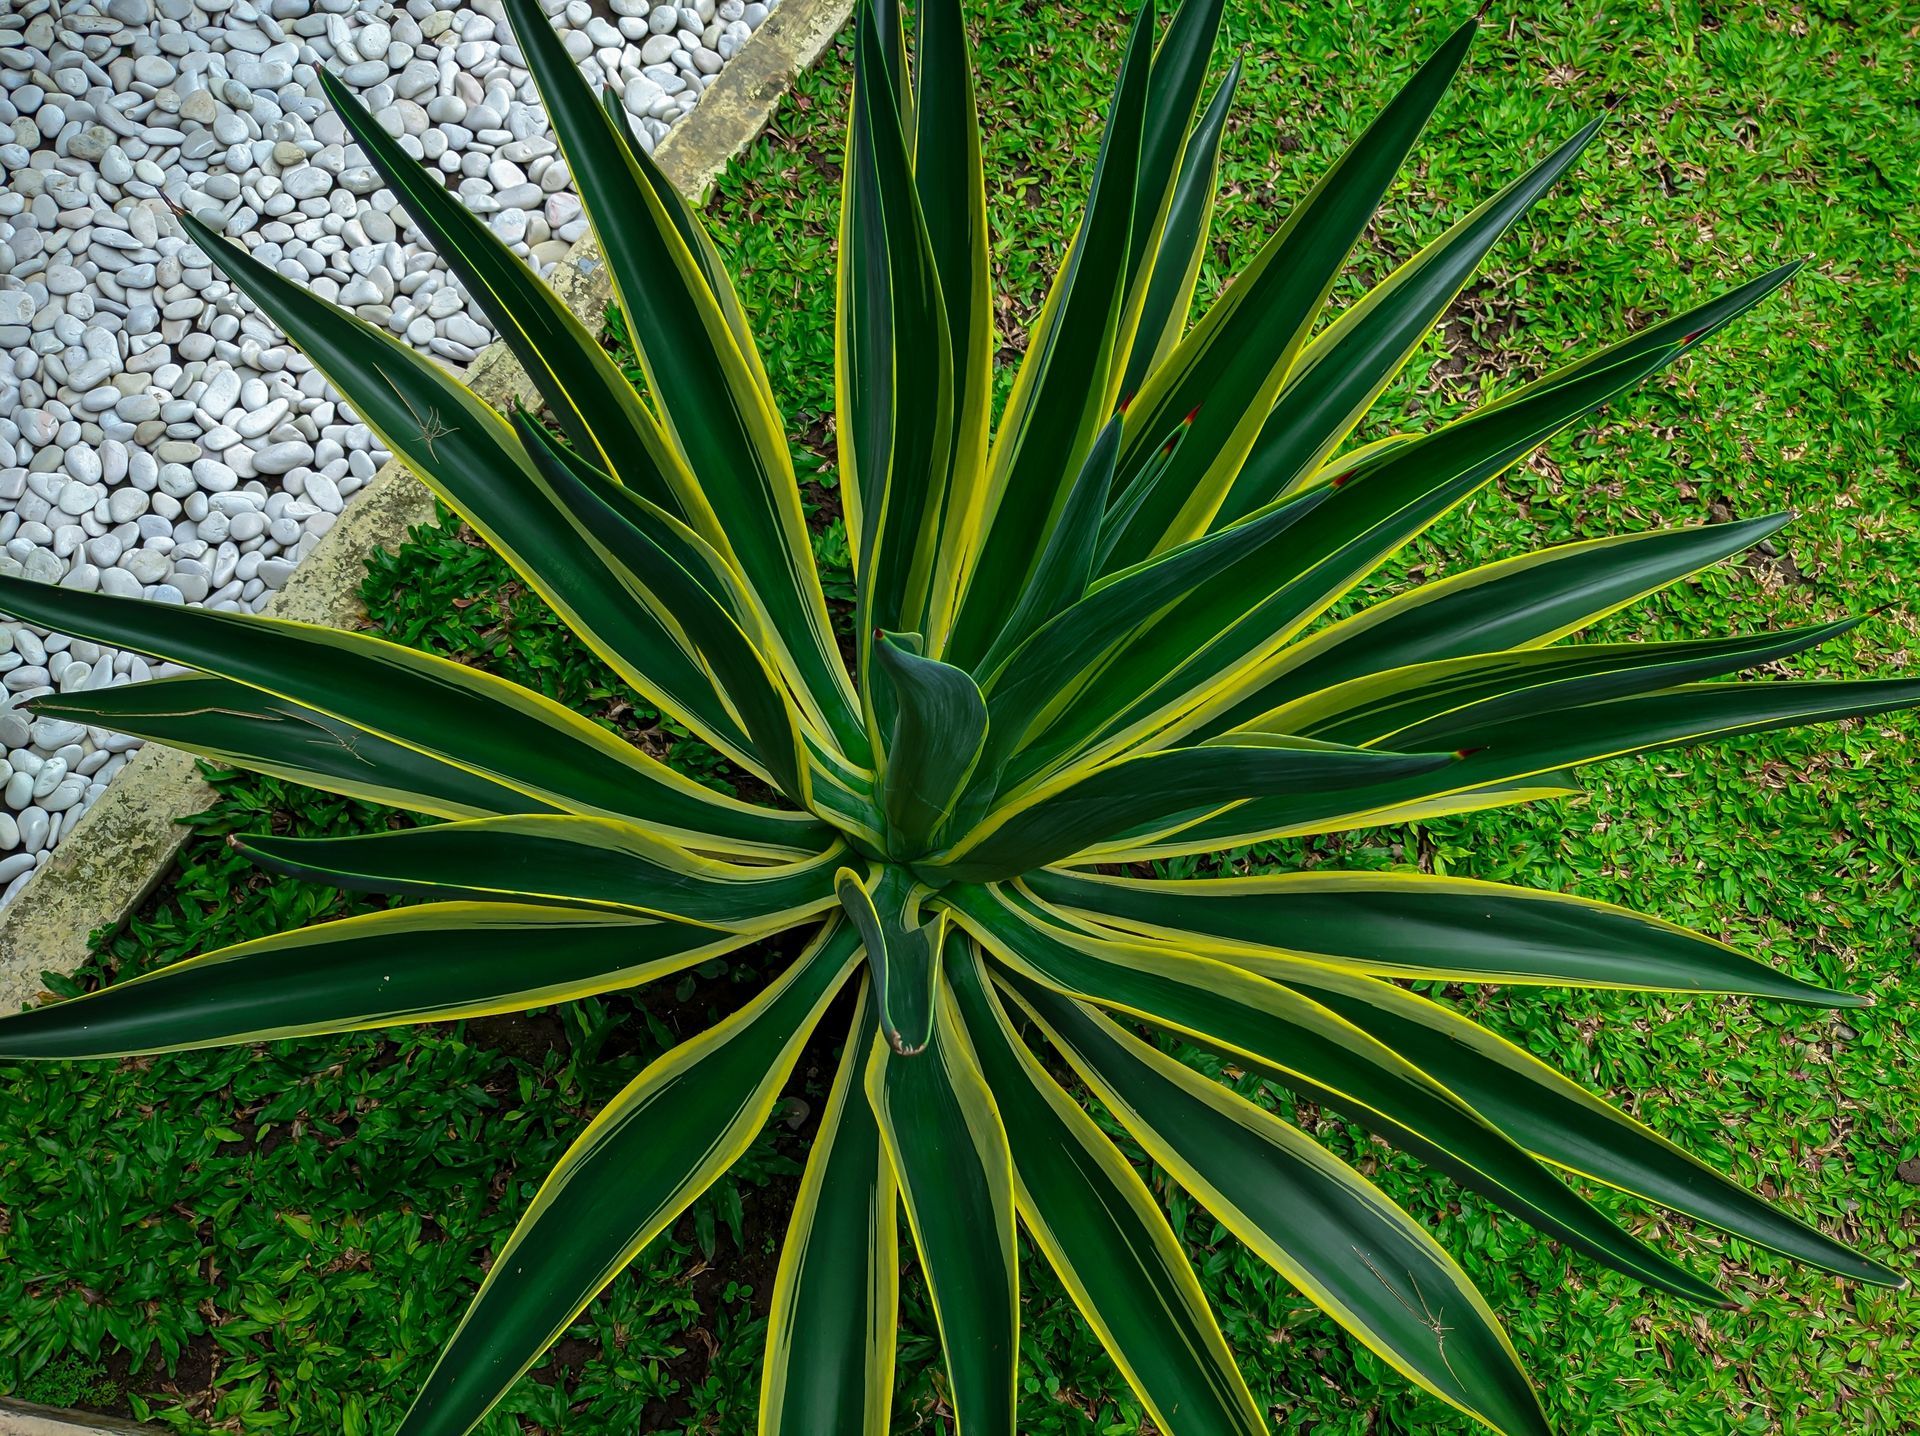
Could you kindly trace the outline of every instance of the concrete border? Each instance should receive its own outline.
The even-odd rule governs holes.
[[[133,1423],[123,1419],[86,1412],[68,1411],[0,1398],[0,1436],[158,1436],[161,1428]]]
[[[0,910],[0,1012],[13,1011],[41,995],[41,973],[71,971],[86,959],[93,931],[120,927],[168,872],[186,834],[178,820],[205,810],[215,799],[190,754],[149,743],[131,760],[13,903]],[[681,192],[703,200],[729,162],[756,138],[793,82],[829,45],[850,14],[852,0],[783,0],[728,63],[691,113],[660,144],[655,157]],[[289,580],[266,611],[281,617],[350,628],[365,618],[357,594],[368,553],[404,542],[409,528],[433,520],[434,504],[428,491],[396,461],[379,472]],[[594,324],[611,298],[611,285],[591,236],[578,243],[552,276],[555,289],[578,316]],[[468,372],[468,384],[491,402],[529,395],[531,385],[504,345],[496,341],[478,356]],[[12,1430],[0,1412],[0,1436]]]

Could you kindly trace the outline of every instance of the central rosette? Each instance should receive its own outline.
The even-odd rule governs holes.
[[[924,656],[919,635],[870,630],[862,657],[863,700],[877,762],[870,805],[878,844],[849,831],[847,839],[871,861],[837,870],[834,887],[843,908],[860,933],[872,974],[881,1028],[894,1052],[909,1056],[923,1051],[931,1040],[937,979],[948,920],[944,910],[927,902],[951,878],[938,858],[956,854],[972,821],[990,803],[1005,758],[990,748],[988,705],[973,677],[958,667]]]

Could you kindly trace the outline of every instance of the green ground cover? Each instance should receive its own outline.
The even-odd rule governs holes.
[[[1609,621],[1606,637],[1676,638],[1892,608],[1794,670],[1842,677],[1919,666],[1907,597],[1920,577],[1914,164],[1920,137],[1913,14],[1895,6],[1716,7],[1638,2],[1603,15],[1537,2],[1500,7],[1343,287],[1350,297],[1599,108],[1618,107],[1599,145],[1494,258],[1382,408],[1391,429],[1421,425],[1788,257],[1812,260],[1791,288],[1672,371],[1517,470],[1407,553],[1386,578],[1399,583],[1565,539],[1793,508],[1803,517],[1769,546]],[[84,1067],[0,1067],[0,1392],[149,1414],[181,1431],[385,1432],[549,1163],[638,1066],[739,1003],[761,977],[750,957],[654,989],[517,1018]],[[1920,1237],[1920,993],[1913,922],[1920,802],[1912,777],[1920,717],[1901,717],[1593,768],[1584,800],[1243,853],[1244,865],[1417,866],[1618,900],[1725,937],[1807,979],[1874,993],[1879,1006],[1841,1016],[1742,1001],[1480,990],[1456,995],[1478,1015],[1730,1172],[1882,1259],[1910,1269]],[[1431,1225],[1505,1316],[1563,1430],[1635,1433],[1890,1433],[1920,1429],[1917,1298],[1849,1287],[1684,1222],[1620,1204],[1625,1219],[1737,1296],[1741,1311],[1697,1313],[1570,1256],[1340,1122],[1294,1111]],[[749,1432],[776,1245],[834,1054],[825,1045],[802,1059],[789,1101],[740,1167],[622,1277],[491,1419],[488,1432]],[[822,558],[845,578],[830,459],[831,254],[848,65],[844,41],[798,88],[711,205],[810,470]],[[1231,6],[1230,39],[1247,64],[1205,292],[1214,293],[1452,19],[1273,0]],[[1123,22],[1110,5],[1025,3],[977,10],[1005,359],[1015,357],[1080,201]],[[725,776],[620,688],[492,556],[447,522],[373,565],[365,591],[376,631],[487,666],[576,705],[704,776]],[[1457,1432],[1466,1421],[1409,1389],[1157,1177],[1276,1427],[1318,1432]],[[168,885],[62,994],[235,940],[352,910],[328,890],[255,875],[223,845],[230,831],[345,832],[384,821],[356,805],[253,778],[225,778]],[[1140,1431],[1138,1408],[1037,1258],[1023,1321],[1023,1430],[1042,1436]],[[899,1431],[946,1430],[936,1349],[913,1276],[904,1287]]]

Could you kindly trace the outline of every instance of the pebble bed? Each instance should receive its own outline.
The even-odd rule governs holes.
[[[320,96],[320,69],[339,74],[410,152],[433,167],[524,258],[544,273],[586,232],[586,220],[498,0],[449,9],[432,0],[0,0],[0,572],[75,588],[234,611],[261,609],[388,456],[305,359],[180,234],[171,203],[203,218],[291,277],[458,369],[494,338],[491,328],[412,227]],[[22,711],[25,699],[162,675],[171,667],[6,620],[0,627],[0,904],[12,899],[128,760],[137,740]],[[685,113],[768,12],[767,3],[541,0],[589,81],[615,87],[649,149]]]

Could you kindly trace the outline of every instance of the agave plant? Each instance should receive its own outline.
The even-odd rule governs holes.
[[[1427,432],[1346,448],[1357,425],[1494,243],[1582,153],[1591,123],[1314,334],[1337,274],[1469,46],[1471,20],[1445,41],[1190,328],[1235,67],[1201,109],[1220,0],[1185,0],[1159,37],[1150,0],[1131,26],[1086,207],[990,440],[992,327],[985,199],[966,38],[957,0],[922,0],[910,48],[892,0],[861,9],[843,194],[837,339],[839,475],[857,580],[849,664],[823,599],[787,438],[742,308],[701,221],[582,78],[532,0],[513,0],[512,17],[592,219],[646,373],[644,396],[535,276],[335,83],[328,90],[356,138],[521,359],[546,407],[502,417],[413,350],[308,293],[189,216],[190,236],[308,353],[388,445],[505,557],[619,676],[770,793],[753,802],[700,785],[589,720],[494,676],[360,634],[0,580],[0,607],[36,623],[189,666],[195,674],[35,703],[36,709],[422,815],[414,826],[337,840],[246,839],[268,869],[419,901],[233,947],[0,1022],[0,1054],[87,1059],[468,1017],[631,988],[727,952],[768,961],[765,988],[734,1015],[650,1064],[579,1136],[522,1215],[400,1429],[409,1436],[468,1432],[613,1278],[750,1145],[835,996],[852,1020],[777,1271],[760,1410],[767,1436],[888,1430],[902,1206],[941,1328],[954,1421],[969,1436],[1014,1431],[1019,1227],[1051,1264],[1163,1433],[1266,1430],[1177,1239],[1136,1166],[1081,1106],[1090,1093],[1174,1181],[1405,1378],[1505,1433],[1544,1430],[1542,1409],[1508,1337],[1458,1265],[1390,1199],[1292,1125],[1170,1056],[1151,1028],[1334,1109],[1597,1261],[1688,1300],[1721,1302],[1711,1283],[1602,1215],[1560,1173],[1608,1184],[1860,1282],[1901,1279],[1762,1201],[1408,980],[1661,989],[1859,1005],[1666,922],[1574,896],[1419,874],[1304,872],[1163,881],[1156,859],[1567,795],[1587,761],[1920,702],[1920,682],[1708,682],[1809,649],[1848,623],[1666,643],[1561,643],[1588,623],[1775,532],[1783,517],[1610,537],[1513,558],[1332,615],[1381,562],[1559,429],[1680,357],[1784,281],[1778,269]]]

